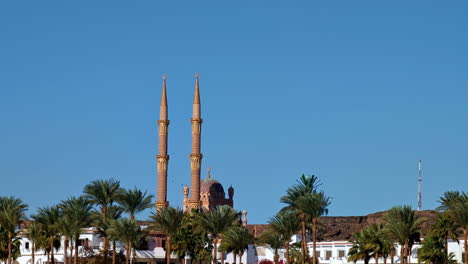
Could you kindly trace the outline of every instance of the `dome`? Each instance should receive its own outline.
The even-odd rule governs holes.
[[[220,182],[219,182],[216,180],[208,177],[203,180],[202,181],[200,189],[200,192],[209,193],[224,193],[224,189]]]

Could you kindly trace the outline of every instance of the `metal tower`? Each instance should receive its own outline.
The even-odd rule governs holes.
[[[419,160],[418,167],[418,211],[421,211],[422,209],[422,179],[421,164],[422,164],[421,160]]]

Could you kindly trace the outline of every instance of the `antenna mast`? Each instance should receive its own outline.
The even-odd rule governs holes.
[[[421,211],[422,209],[422,179],[421,164],[422,164],[421,160],[419,160],[418,167],[418,211]]]

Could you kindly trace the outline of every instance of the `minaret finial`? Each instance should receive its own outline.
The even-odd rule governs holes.
[[[207,178],[211,178],[211,168],[208,168],[208,173]]]
[[[163,82],[162,87],[161,104],[159,105],[163,106],[167,106],[167,102],[166,87],[166,82],[167,76],[164,74],[162,77]]]
[[[195,87],[194,100],[193,104],[198,104],[198,105],[200,104],[200,100],[199,83],[199,73],[197,73],[195,74],[196,80]]]

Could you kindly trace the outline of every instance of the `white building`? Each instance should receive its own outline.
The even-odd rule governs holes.
[[[352,246],[352,243],[348,241],[329,241],[325,242],[317,242],[316,249],[317,254],[320,264],[344,264],[348,263],[347,256],[349,250]],[[162,244],[158,245],[151,236],[148,240],[148,250],[137,250],[136,255],[136,262],[139,264],[165,264],[165,251]],[[80,257],[88,256],[99,253],[99,250],[103,248],[103,240],[96,231],[95,229],[85,229],[81,235],[78,250]],[[274,250],[264,246],[258,246],[250,245],[242,256],[241,263],[246,264],[256,264],[265,259],[274,260]],[[28,239],[23,237],[21,240],[21,256],[15,262],[15,264],[31,264],[32,242]],[[463,245],[462,240],[458,243],[454,241],[449,241],[449,252],[453,252],[458,263],[462,263]],[[64,259],[64,241],[62,240],[61,246],[54,254],[54,259],[57,264],[62,264]],[[47,257],[43,251],[37,250],[35,253],[35,264],[47,264]],[[413,247],[410,259],[410,263],[418,263],[417,252],[421,245],[418,244]],[[225,254],[224,264],[230,264],[234,263],[233,254]],[[117,252],[125,253],[125,249],[123,244],[117,243]],[[285,249],[280,249],[279,254],[280,260],[286,261],[285,256]],[[296,235],[292,237],[292,243],[300,240],[300,236]],[[179,263],[179,259],[176,255],[172,255],[173,263]],[[394,256],[394,263],[400,263],[399,256]],[[312,250],[312,242],[308,242],[308,247],[311,255]],[[221,254],[217,254],[219,264],[221,261]],[[182,261],[186,263],[191,263],[188,258]],[[376,263],[372,258],[369,263]],[[238,255],[236,263],[240,264]],[[390,263],[390,258],[388,258],[386,263]],[[383,258],[378,261],[383,264]],[[396,251],[399,252],[399,246]],[[364,263],[359,261],[358,264]],[[67,256],[70,256],[68,251]]]

